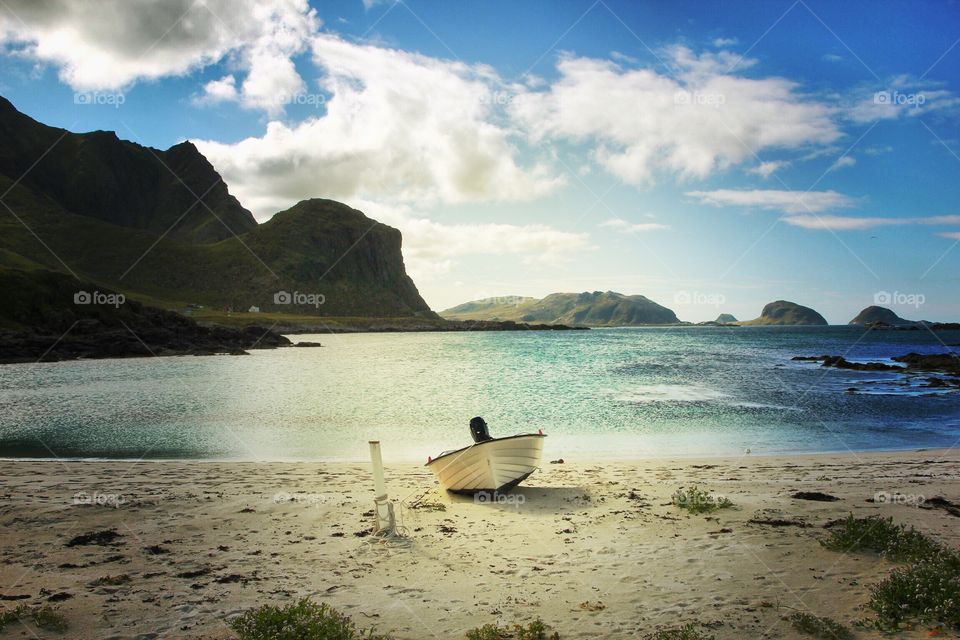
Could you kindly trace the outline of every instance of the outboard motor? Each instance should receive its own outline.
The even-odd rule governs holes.
[[[489,433],[487,425],[483,418],[478,416],[471,419],[470,423],[469,423],[471,435],[475,443],[479,443],[492,439]]]

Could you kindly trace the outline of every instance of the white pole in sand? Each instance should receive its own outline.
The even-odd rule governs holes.
[[[375,495],[375,500],[387,500],[387,493],[385,485],[384,475],[380,445],[380,441],[369,441],[370,452],[373,468]]]
[[[389,500],[385,484],[381,452],[379,441],[369,441],[373,472],[375,496],[375,522],[374,535],[388,537],[396,535],[396,524],[393,505]]]

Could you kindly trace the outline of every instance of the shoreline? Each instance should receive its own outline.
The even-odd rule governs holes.
[[[419,465],[386,464],[386,486],[409,537],[403,542],[372,544],[368,535],[374,502],[370,463],[141,462],[120,460],[79,462],[0,460],[5,490],[0,498],[3,605],[54,605],[71,626],[65,637],[129,639],[169,637],[225,640],[233,637],[224,621],[250,608],[311,596],[398,640],[463,638],[467,630],[488,623],[528,622],[539,616],[565,639],[642,636],[659,628],[699,620],[720,640],[748,637],[801,638],[784,619],[797,608],[850,625],[868,616],[869,588],[898,566],[875,555],[843,554],[824,549],[825,525],[848,516],[881,515],[912,526],[951,547],[960,546],[958,517],[940,508],[919,508],[930,498],[960,499],[960,450],[926,449],[920,451],[636,460],[631,462],[577,461],[544,466],[498,504],[439,492],[431,471]],[[733,500],[733,508],[694,516],[669,503],[672,492],[695,484]],[[75,537],[102,531],[118,533],[112,542],[68,545]],[[825,492],[837,500],[826,502],[794,498],[795,491]],[[857,638],[882,638],[878,631],[857,629]],[[898,637],[927,637],[922,627]],[[37,637],[64,637],[39,631]]]
[[[960,448],[944,447],[875,449],[855,449],[787,452],[733,455],[727,454],[705,455],[701,454],[653,456],[630,458],[606,458],[602,457],[565,460],[564,464],[622,464],[712,461],[717,462],[730,462],[735,460],[774,461],[800,458],[877,456],[907,454],[948,455],[955,451],[960,455]],[[60,463],[179,464],[215,464],[296,465],[304,464],[327,465],[359,465],[370,464],[369,459],[275,459],[209,458],[146,458],[134,457],[124,458],[90,457],[0,457],[0,462]],[[426,466],[411,460],[395,460],[384,462],[385,468],[396,467]],[[545,460],[544,465],[552,464]]]

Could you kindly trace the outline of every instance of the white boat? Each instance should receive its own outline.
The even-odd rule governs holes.
[[[524,434],[484,440],[460,449],[444,452],[437,457],[429,459],[426,465],[433,471],[443,488],[450,492],[471,494],[485,492],[505,492],[513,488],[533,473],[540,464],[545,434]]]

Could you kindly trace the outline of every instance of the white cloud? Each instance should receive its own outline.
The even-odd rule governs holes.
[[[960,232],[943,232],[936,235],[942,237],[955,240],[960,241]]]
[[[907,224],[907,219],[891,218],[867,217],[863,218],[839,216],[794,215],[781,218],[785,223],[807,229],[824,230],[861,230],[881,226]]]
[[[415,214],[409,205],[396,206],[367,201],[354,203],[369,216],[399,229],[403,234],[403,252],[408,272],[417,282],[449,272],[458,259],[473,255],[519,256],[524,263],[552,265],[564,262],[570,258],[572,253],[590,249],[588,234],[561,231],[545,225],[534,224],[522,225],[492,223],[484,224],[446,224],[437,222]]]
[[[236,78],[232,75],[227,75],[220,79],[211,81],[204,85],[204,100],[208,102],[215,103],[226,101],[232,101],[238,99],[238,93],[236,87]]]
[[[870,86],[862,86],[855,89],[846,109],[846,116],[855,123],[863,123],[907,117],[915,117],[935,112],[960,111],[960,98],[950,91],[942,88],[942,84],[927,80],[920,80],[907,76],[898,76],[888,80],[882,88]]]
[[[738,44],[739,40],[735,37],[726,38],[720,37],[713,40],[713,45],[718,48],[722,48],[727,47]]]
[[[854,166],[856,163],[856,158],[852,156],[842,156],[835,161],[829,168],[829,171],[833,171]]]
[[[911,217],[858,217],[836,216],[791,215],[780,219],[791,225],[808,229],[841,231],[848,230],[860,230],[884,226],[917,225],[945,226],[954,225],[960,225],[960,215],[951,215],[909,218]],[[946,237],[951,237],[951,232],[937,234]]]
[[[489,67],[442,60],[397,50],[351,43],[331,35],[319,35],[312,41],[313,62],[325,72],[321,81],[328,98],[325,113],[293,125],[270,121],[265,134],[228,145],[212,141],[196,141],[198,147],[218,169],[237,196],[261,218],[304,198],[320,196],[343,200],[366,200],[427,205],[476,201],[519,201],[537,198],[565,183],[544,164],[521,167],[507,127],[495,123],[496,102],[489,99],[497,79]]]
[[[247,74],[238,92],[230,93],[223,79],[208,84],[210,100],[239,99],[244,106],[265,109],[273,113],[282,111],[284,93],[290,95],[304,88],[290,58],[304,51],[309,38],[321,24],[306,0],[166,0],[162,2],[135,2],[127,0],[105,0],[98,2],[63,0],[6,0],[7,11],[0,11],[0,44],[4,52],[58,67],[60,80],[77,91],[123,89],[139,81],[182,75],[227,59]]]
[[[631,223],[625,220],[617,218],[613,218],[603,222],[599,225],[614,228],[623,232],[632,234],[669,229],[669,225],[658,223]]]
[[[765,179],[767,179],[773,174],[779,170],[790,166],[792,162],[788,161],[775,160],[777,161],[765,161],[754,167],[747,169],[747,172],[752,174],[759,175]]]
[[[826,210],[853,206],[857,200],[835,191],[814,191],[764,190],[743,190],[721,189],[712,191],[693,191],[685,193],[686,196],[698,199],[701,203],[716,206],[733,206],[782,211],[786,213],[820,212]]]
[[[680,46],[671,48],[664,54],[671,64],[672,75],[664,75],[650,68],[626,69],[611,61],[567,56],[558,63],[560,78],[545,91],[526,91],[509,105],[514,118],[534,142],[556,139],[593,143],[593,158],[612,173],[631,185],[648,185],[659,171],[687,178],[705,178],[712,173],[751,158],[763,149],[793,149],[828,144],[843,135],[832,120],[832,110],[800,93],[796,83],[777,77],[755,79],[734,75],[728,69],[749,67],[756,62],[725,51],[698,55]]]
[[[822,55],[821,59],[826,62],[838,62],[843,61],[844,58],[842,56],[835,54],[828,54],[830,53]]]

